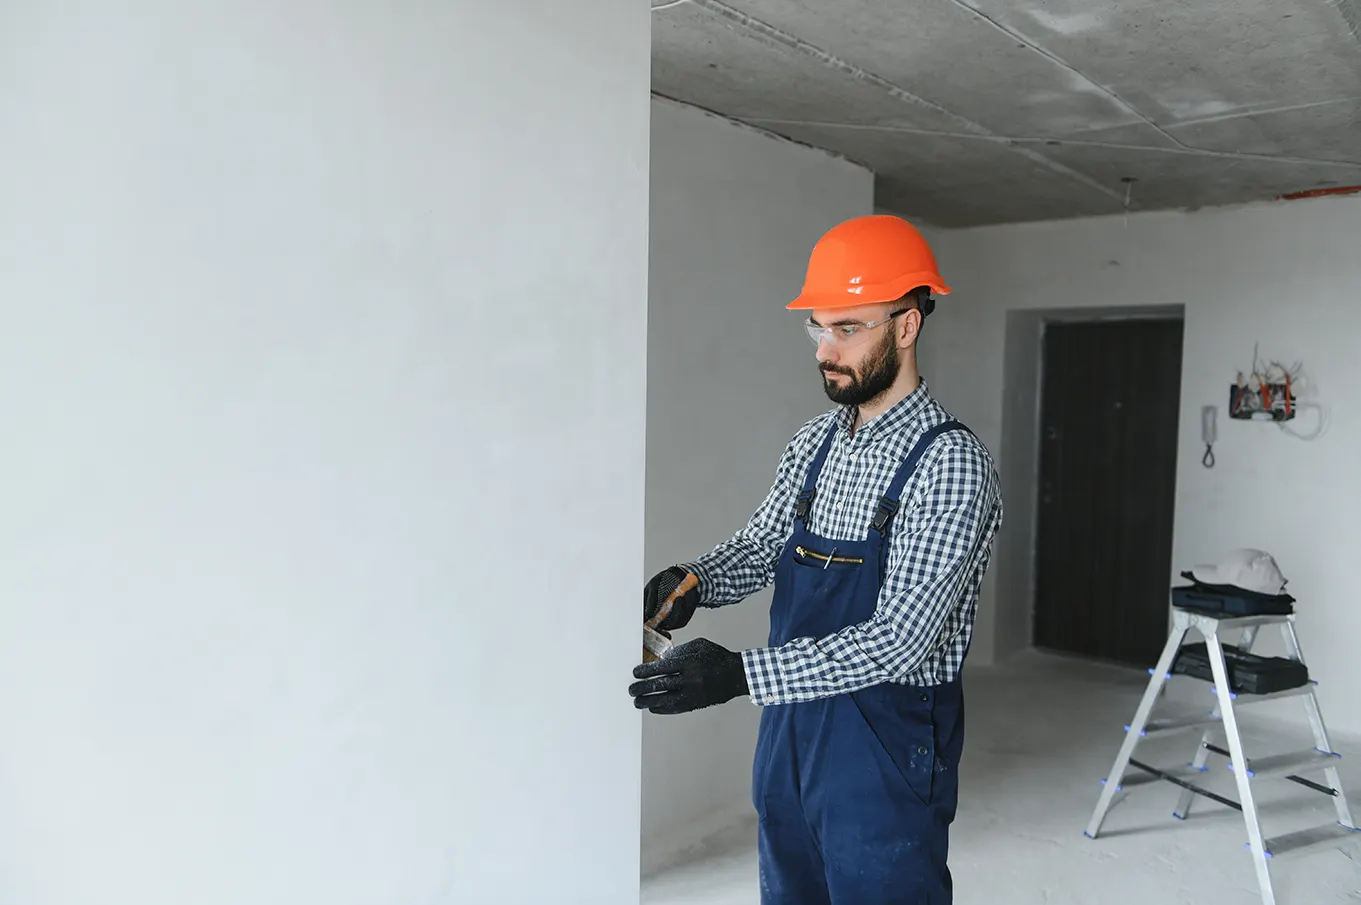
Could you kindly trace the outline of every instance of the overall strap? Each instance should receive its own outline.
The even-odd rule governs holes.
[[[900,505],[900,497],[907,481],[914,472],[919,461],[936,438],[942,434],[959,430],[969,432],[968,428],[959,421],[951,419],[936,425],[926,431],[913,447],[896,473],[885,493],[881,498],[870,526],[882,535],[887,535],[889,526]]]
[[[802,490],[796,499],[795,521],[805,521],[810,511],[816,494],[816,482],[836,435],[839,425],[834,417],[831,427],[809,466]]]

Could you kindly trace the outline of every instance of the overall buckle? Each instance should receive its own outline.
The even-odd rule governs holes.
[[[873,528],[882,534],[898,510],[899,503],[886,497],[882,497],[871,523]]]

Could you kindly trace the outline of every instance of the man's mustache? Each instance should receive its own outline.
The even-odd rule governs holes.
[[[824,373],[836,373],[848,376],[854,376],[852,371],[848,369],[825,363],[819,366],[820,370]]]

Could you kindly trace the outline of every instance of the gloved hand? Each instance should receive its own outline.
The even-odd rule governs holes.
[[[657,714],[679,714],[723,703],[749,692],[742,656],[704,638],[700,638],[674,647],[662,659],[634,667],[633,676],[638,680],[628,687],[636,707]]]
[[[668,598],[676,595],[668,614],[655,628],[664,633],[684,627],[690,620],[700,600],[698,579],[682,566],[673,566],[652,577],[643,590],[643,622],[648,623],[663,607]]]

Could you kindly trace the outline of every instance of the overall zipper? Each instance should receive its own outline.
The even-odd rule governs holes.
[[[826,564],[837,563],[858,565],[863,564],[863,558],[829,556],[825,554],[818,553],[802,546],[796,546],[796,552],[802,557],[817,560]]]

